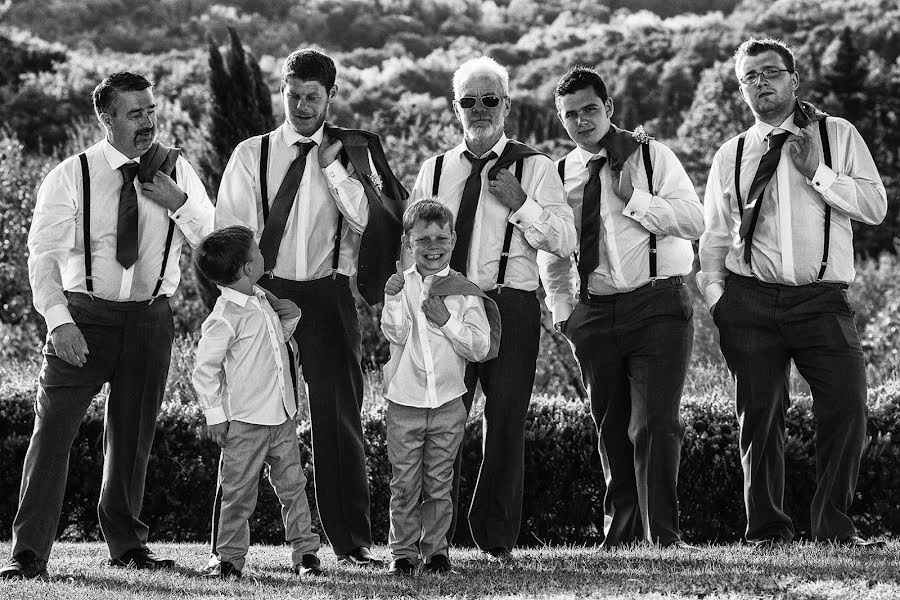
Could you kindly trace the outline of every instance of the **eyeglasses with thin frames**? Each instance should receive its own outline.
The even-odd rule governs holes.
[[[492,109],[497,107],[505,96],[501,97],[493,95],[486,95],[479,98],[468,96],[459,97],[455,102],[463,109],[469,109],[473,108],[478,100],[480,100],[481,104],[486,108]]]
[[[751,71],[739,78],[740,84],[749,85],[756,83],[761,76],[767,80],[771,80],[779,76],[781,72],[792,72],[790,69],[770,67],[772,68],[766,68],[759,72]]]

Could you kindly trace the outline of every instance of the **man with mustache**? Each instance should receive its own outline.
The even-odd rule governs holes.
[[[681,163],[671,150],[648,136],[619,129],[610,121],[615,108],[602,77],[592,69],[576,66],[562,77],[554,90],[558,117],[577,147],[557,163],[557,171],[563,180],[579,234],[577,260],[539,253],[542,279],[556,328],[571,341],[590,400],[607,487],[604,502],[604,548],[641,540],[667,547],[690,548],[680,538],[677,492],[677,481],[684,424],[680,415],[680,399],[693,342],[692,303],[683,278],[692,272],[693,250],[691,243],[703,233],[703,208]]]
[[[180,280],[179,258],[184,241],[196,246],[213,228],[213,208],[202,184],[189,163],[176,151],[156,143],[157,115],[151,83],[141,75],[124,72],[107,76],[92,93],[95,112],[107,137],[78,155],[67,158],[47,175],[39,188],[29,238],[29,274],[36,308],[45,318],[48,331],[35,406],[35,425],[24,463],[18,510],[13,525],[12,559],[0,570],[0,578],[43,578],[57,528],[65,489],[69,451],[86,410],[105,382],[109,383],[104,436],[104,470],[98,510],[101,529],[109,547],[109,565],[148,569],[174,566],[174,560],[160,558],[147,548],[148,528],[140,519],[146,470],[168,372],[174,328],[169,300]]]
[[[355,278],[357,290],[370,305],[382,301],[385,282],[396,269],[401,232],[400,222],[407,193],[390,170],[378,136],[367,131],[343,129],[326,122],[327,112],[338,91],[335,65],[330,57],[311,48],[292,52],[283,63],[281,91],[286,121],[273,132],[243,141],[235,150],[224,172],[216,208],[216,227],[243,224],[255,232],[264,261],[265,274],[258,283],[277,296],[294,301],[303,312],[295,333],[308,392],[313,441],[315,486],[318,511],[325,532],[340,561],[361,566],[380,564],[370,552],[372,539],[369,516],[369,498],[360,412],[362,404],[361,333],[351,288],[351,278]],[[322,572],[317,561],[301,565],[301,573],[317,575]]]
[[[747,523],[746,540],[762,548],[789,543],[795,535],[791,519],[783,510],[785,419],[788,404],[791,360],[811,387],[816,423],[816,471],[818,484],[810,508],[812,538],[857,546],[874,544],[859,537],[848,512],[854,494],[866,433],[866,372],[864,359],[846,290],[855,277],[851,221],[878,225],[886,214],[886,192],[868,148],[856,128],[841,117],[831,117],[796,97],[800,81],[792,51],[780,41],[749,39],[735,52],[735,69],[742,97],[756,118],[752,128],[725,143],[714,156],[705,195],[706,230],[700,241],[700,271],[697,279],[719,331],[721,349],[735,382]]]
[[[465,61],[453,75],[454,111],[463,128],[463,142],[443,154],[424,161],[411,196],[412,202],[433,197],[453,211],[458,239],[449,265],[478,285],[499,307],[503,334],[497,358],[483,363],[469,363],[465,377],[467,393],[462,400],[470,411],[479,380],[486,396],[484,412],[484,455],[468,518],[474,542],[494,559],[509,560],[520,529],[524,479],[524,424],[533,385],[540,334],[540,308],[535,292],[538,286],[537,250],[543,250],[566,258],[575,248],[575,229],[571,210],[566,203],[563,189],[550,158],[506,136],[504,128],[510,107],[508,71],[488,56]],[[455,469],[454,504],[458,500],[459,454]],[[448,537],[452,537],[459,508],[454,506],[454,520]]]

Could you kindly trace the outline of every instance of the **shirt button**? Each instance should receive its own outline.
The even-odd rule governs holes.
[[[632,216],[634,216],[635,215],[635,211],[631,211],[630,214]]]

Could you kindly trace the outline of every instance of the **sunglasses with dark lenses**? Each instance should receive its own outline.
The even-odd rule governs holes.
[[[488,95],[480,98],[482,105],[487,108],[495,108],[500,104],[501,98],[493,95]],[[457,102],[460,107],[464,109],[470,109],[474,107],[478,99],[470,96],[465,96],[457,99]]]

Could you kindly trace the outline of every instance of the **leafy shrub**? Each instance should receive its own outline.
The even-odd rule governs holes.
[[[589,543],[601,540],[604,481],[596,447],[596,437],[587,402],[546,396],[534,397],[526,425],[526,485],[520,542],[524,545],[551,543]],[[169,396],[161,412],[146,484],[143,518],[157,540],[207,540],[219,450],[203,433],[205,428],[201,412],[180,376],[170,381]],[[688,540],[725,542],[741,538],[745,522],[741,493],[742,478],[737,446],[737,426],[728,392],[719,389],[703,397],[686,397],[683,410],[687,429],[681,463],[679,491],[682,529]],[[869,436],[852,512],[861,530],[866,533],[900,533],[900,509],[895,501],[900,491],[900,383],[877,387],[870,394]],[[34,380],[37,366],[34,362],[14,373],[3,367],[0,388],[0,486],[10,492],[0,497],[0,535],[8,535],[16,506],[16,493],[33,421]],[[95,512],[102,469],[102,402],[93,403],[72,448],[69,477],[59,532],[66,539],[97,539],[100,535]],[[808,508],[814,488],[814,426],[809,398],[803,397],[788,410],[787,466],[785,504],[801,536],[810,534]],[[385,447],[384,404],[373,392],[374,381],[370,379],[363,419],[371,497],[372,530],[377,542],[384,542],[387,536],[390,468]],[[260,479],[260,499],[251,527],[254,543],[279,543],[283,538],[278,503],[266,480]],[[467,512],[481,457],[481,422],[476,404],[463,446],[462,510]],[[312,472],[309,420],[300,420],[297,433],[307,474]],[[176,350],[173,373],[190,367],[191,359],[177,356],[192,347],[191,340],[183,340]],[[458,527],[456,543],[470,543],[466,526]],[[317,528],[312,478],[307,489]]]

